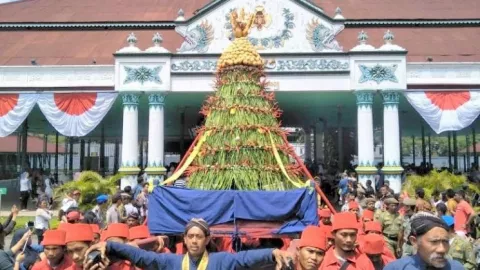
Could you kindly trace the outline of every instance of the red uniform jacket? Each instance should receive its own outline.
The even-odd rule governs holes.
[[[360,253],[357,251],[355,255],[347,259],[349,264],[346,270],[374,270],[374,267],[369,258],[364,254]],[[341,268],[341,266],[334,252],[334,248],[330,248],[327,252],[321,265],[319,270],[337,270]]]

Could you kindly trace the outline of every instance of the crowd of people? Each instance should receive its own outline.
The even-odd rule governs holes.
[[[96,205],[88,211],[79,211],[80,190],[71,190],[62,201],[59,215],[60,227],[51,230],[49,224],[54,215],[48,208],[47,197],[39,198],[34,227],[16,231],[10,247],[0,253],[0,269],[57,269],[113,269],[276,269],[324,270],[379,269],[479,269],[480,255],[480,241],[476,239],[473,225],[478,216],[473,210],[464,189],[433,194],[432,199],[427,201],[423,189],[416,190],[415,198],[411,198],[406,194],[394,194],[387,180],[379,188],[370,181],[364,186],[358,183],[353,175],[346,175],[343,183],[339,185],[341,204],[338,214],[335,210],[319,207],[318,212],[319,222],[317,226],[307,226],[299,237],[265,238],[253,238],[249,236],[227,237],[212,235],[208,224],[202,218],[194,218],[187,224],[183,235],[172,237],[151,234],[146,224],[148,217],[148,182],[139,181],[136,187],[127,187],[113,195],[101,194],[96,198]],[[3,236],[12,231],[19,210],[14,207],[10,216],[1,229],[0,242],[3,248]],[[31,239],[32,232],[37,235],[38,243],[34,244]]]

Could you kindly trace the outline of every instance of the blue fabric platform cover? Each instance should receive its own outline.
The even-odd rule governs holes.
[[[318,225],[317,204],[317,193],[310,189],[305,188],[286,191],[236,191],[232,190],[220,191],[195,190],[170,187],[156,187],[149,197],[148,226],[151,233],[156,234],[182,234],[186,224],[192,218],[204,218],[210,226],[234,222],[236,220],[259,221],[280,221],[284,223],[275,234],[301,233],[307,225]]]

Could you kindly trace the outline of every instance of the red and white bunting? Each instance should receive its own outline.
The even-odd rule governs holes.
[[[67,136],[81,137],[86,135],[94,129],[101,121],[113,105],[118,93],[98,93],[90,92],[88,93],[47,93],[41,94],[38,100],[38,104],[41,110],[51,125],[62,135]]]
[[[16,131],[17,129],[23,122],[27,117],[33,108],[37,101],[38,96],[35,94],[0,94],[0,137],[5,137]]]
[[[480,91],[424,91],[420,92],[406,92],[405,94],[408,101],[437,134],[446,131],[457,131],[467,127],[473,123],[476,118],[480,115]]]

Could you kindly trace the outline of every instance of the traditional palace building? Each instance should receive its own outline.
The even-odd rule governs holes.
[[[431,134],[450,131],[471,133],[480,110],[480,67],[480,5],[478,0],[451,1],[413,0],[188,0],[22,0],[0,5],[0,136],[4,137],[19,131],[46,134],[58,134],[72,138],[121,141],[120,170],[128,175],[121,185],[134,184],[141,164],[152,178],[163,173],[165,151],[186,151],[185,140],[192,139],[190,131],[201,121],[198,112],[207,94],[212,91],[217,58],[232,40],[229,17],[231,10],[244,8],[246,12],[255,13],[255,22],[248,37],[265,59],[266,75],[283,111],[282,122],[285,126],[302,127],[310,136],[306,137],[306,157],[320,162],[327,157],[324,145],[326,130],[332,126],[337,128],[339,157],[344,154],[343,136],[350,130],[356,131],[358,163],[357,171],[362,182],[371,179],[376,170],[374,166],[374,129],[383,129],[384,171],[394,190],[400,190],[401,158],[400,137],[417,134],[421,131]],[[144,140],[148,146],[146,163],[139,163],[139,153],[143,153]],[[339,168],[346,167],[339,158]]]

